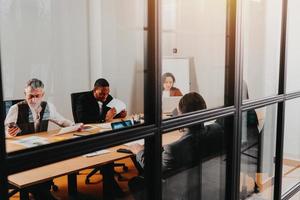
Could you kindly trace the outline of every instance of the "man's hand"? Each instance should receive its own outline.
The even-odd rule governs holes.
[[[122,110],[119,114],[120,118],[125,118],[127,115],[127,111],[126,110]]]
[[[132,153],[136,154],[141,151],[144,150],[144,146],[137,143],[131,145],[129,145],[129,149],[133,152]]]
[[[81,131],[84,129],[84,123],[79,123],[78,126],[79,124],[79,128],[76,130],[80,132]]]
[[[108,122],[112,121],[114,117],[117,113],[116,114],[116,110],[114,107],[110,109],[107,113],[105,119],[106,122]]]
[[[22,131],[21,130],[19,127],[10,127],[12,128],[8,128],[8,133],[9,135],[14,137],[17,136],[18,133]]]

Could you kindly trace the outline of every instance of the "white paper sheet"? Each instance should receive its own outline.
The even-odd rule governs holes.
[[[125,103],[118,99],[114,98],[107,104],[107,107],[112,108],[114,107],[116,110],[116,112],[118,115],[121,111],[126,109],[126,107]]]
[[[82,123],[78,123],[72,126],[61,128],[59,132],[53,135],[54,136],[62,135],[63,134],[73,132],[78,130],[82,125]]]
[[[47,138],[36,136],[31,136],[29,137],[28,137],[14,141],[10,142],[12,143],[24,146],[29,148],[32,147],[38,146],[46,144],[50,143],[49,142],[47,139]]]
[[[101,128],[102,129],[111,129],[111,123],[100,123],[102,124],[97,124],[96,126]]]
[[[135,143],[142,145],[144,145],[144,139],[139,139],[141,140],[138,140],[130,142],[124,144],[125,146],[129,146],[133,144],[137,144]]]
[[[106,149],[98,151],[97,151],[83,155],[85,157],[94,157],[95,156],[104,154],[112,152],[109,150],[104,150]]]

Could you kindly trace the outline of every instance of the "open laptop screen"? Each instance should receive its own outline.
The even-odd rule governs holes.
[[[179,102],[182,97],[183,96],[175,96],[173,97],[163,97],[162,100],[162,112],[166,114],[172,113],[173,110],[177,108]]]

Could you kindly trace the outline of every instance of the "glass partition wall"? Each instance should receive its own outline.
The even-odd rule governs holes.
[[[297,65],[297,34],[298,28],[297,1],[245,0],[160,0],[128,1],[112,0],[46,1],[0,0],[1,83],[0,98],[1,127],[0,148],[0,193],[1,199],[9,199],[9,195],[23,199],[45,180],[53,180],[63,192],[56,192],[52,189],[51,193],[65,200],[75,196],[79,199],[89,198],[118,199],[226,199],[230,200],[247,199],[289,199],[299,191],[299,159],[297,134],[293,133],[300,94],[296,83]],[[19,114],[8,114],[11,107],[17,113],[24,111],[19,100],[38,102],[40,96],[48,103],[43,112],[51,108],[45,119],[50,124],[47,128],[24,135],[4,134],[9,130],[25,129],[18,120]],[[76,114],[82,115],[83,110],[92,108],[92,103],[87,103],[87,108],[73,106],[83,102],[85,91],[96,103],[96,110],[103,111],[102,92],[93,86],[98,78],[105,78],[109,83],[109,88],[102,89],[116,99],[108,109],[114,108],[112,118],[86,122],[77,119]],[[62,133],[50,114],[55,106],[57,112],[71,124],[79,122],[86,123],[80,130],[74,129],[69,133]],[[44,85],[41,94],[27,91],[27,81],[33,78],[41,79]],[[34,131],[40,125],[32,119],[41,119],[28,106],[28,121]],[[33,177],[27,180],[19,177],[23,173]],[[60,181],[65,174],[68,180],[63,186]],[[48,171],[41,176],[37,172],[43,168]],[[94,185],[94,189],[88,183],[96,182],[103,186]],[[5,121],[6,115],[16,121],[9,121]],[[29,86],[41,88],[40,83]],[[126,116],[119,114],[125,110]]]

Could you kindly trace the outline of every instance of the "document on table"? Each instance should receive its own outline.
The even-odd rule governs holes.
[[[137,144],[135,143],[142,145],[144,145],[144,139],[139,139],[141,140],[138,140],[130,142],[124,144],[125,146],[129,146],[133,144]]]
[[[83,155],[85,157],[92,157],[104,154],[112,152],[109,150],[104,149],[104,150],[97,151]]]
[[[79,130],[79,128],[84,124],[80,123],[77,123],[77,124],[67,127],[61,128],[59,132],[55,134],[52,135],[54,136],[61,135],[67,133],[73,132]]]
[[[102,124],[97,124],[96,126],[101,128],[102,129],[111,129],[111,123],[100,123]]]
[[[113,107],[117,110],[116,111],[117,114],[121,112],[121,111],[126,109],[126,107],[125,103],[118,99],[114,98],[106,105],[106,106],[110,108],[114,108]]]
[[[38,136],[31,136],[29,137],[28,137],[16,140],[17,141],[12,141],[12,143],[24,146],[29,148],[32,147],[38,146],[46,144],[50,143],[49,142],[47,139],[47,138],[42,137]]]

